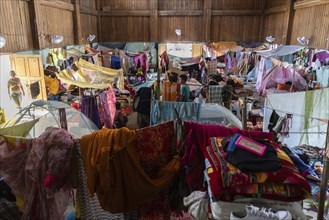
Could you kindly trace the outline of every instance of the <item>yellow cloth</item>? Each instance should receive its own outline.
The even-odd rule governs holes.
[[[136,151],[136,132],[125,127],[118,129],[110,129],[104,128],[99,131],[82,137],[80,143],[83,161],[87,177],[87,185],[90,197],[96,192],[100,203],[103,209],[115,213],[129,211],[150,200],[160,192],[168,187],[176,173],[180,167],[180,160],[174,159],[160,170],[156,179],[151,179],[145,172],[141,166]]]
[[[67,70],[62,71],[58,74],[58,78],[63,82],[69,84],[73,84],[78,86],[82,88],[97,88],[99,89],[112,87],[113,83],[117,83],[117,87],[121,90],[125,89],[124,88],[124,77],[122,69],[116,70],[105,67],[99,66],[86,61],[80,58],[75,64],[78,68],[78,70],[72,73],[78,78],[72,80],[72,77],[68,74]]]
[[[45,85],[48,90],[49,94],[54,95],[56,95],[58,93],[59,89],[59,82],[57,78],[53,78],[48,76],[43,77],[45,78]]]
[[[6,116],[4,110],[5,109],[0,108],[0,125],[6,122]]]

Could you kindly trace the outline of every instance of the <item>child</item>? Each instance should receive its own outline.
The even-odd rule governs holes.
[[[121,103],[117,101],[116,104],[116,112],[114,120],[114,127],[117,128],[125,127],[126,125],[126,120],[127,122],[126,118],[123,113],[121,109]]]

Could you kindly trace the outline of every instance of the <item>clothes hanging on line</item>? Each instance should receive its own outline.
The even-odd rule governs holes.
[[[180,163],[178,159],[174,158],[163,167],[158,173],[156,178],[151,178],[144,170],[141,166],[136,150],[136,132],[125,127],[120,129],[104,129],[82,137],[80,141],[82,155],[86,172],[89,195],[92,197],[96,192],[103,209],[115,213],[127,211],[136,208],[144,202],[148,201],[160,192],[168,187],[176,173],[180,168]]]
[[[97,101],[95,96],[88,96],[84,95],[82,96],[81,107],[81,112],[87,116],[88,118],[92,120],[99,129],[103,127],[102,126],[99,113]]]
[[[200,118],[201,103],[185,102],[178,102],[162,101],[152,100],[151,105],[151,124],[154,125],[159,124],[173,120],[177,118],[177,113],[182,120],[187,120],[198,121]]]

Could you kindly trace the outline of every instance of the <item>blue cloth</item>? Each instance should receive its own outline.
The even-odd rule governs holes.
[[[177,117],[175,109],[176,108],[180,118],[183,120],[189,120],[193,121],[198,122],[200,118],[200,112],[202,104],[201,103],[185,102],[178,102],[162,101],[152,100],[151,111],[151,124],[154,125],[163,123],[176,119]]]
[[[111,68],[114,69],[120,69],[121,68],[120,59],[120,58],[116,56],[112,56],[111,59]]]

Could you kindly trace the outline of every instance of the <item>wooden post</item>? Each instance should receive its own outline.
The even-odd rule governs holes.
[[[74,27],[75,43],[79,45],[82,44],[82,38],[83,40],[81,25],[80,7],[80,0],[74,0],[74,11],[73,15]]]
[[[150,31],[149,29],[150,35],[150,41],[154,41],[154,42],[158,41],[158,7],[158,0],[149,0],[150,2]]]
[[[263,0],[261,4],[263,5],[261,7],[262,13],[260,21],[260,35],[259,42],[263,42],[264,41],[265,33],[265,7],[266,3],[265,5],[265,0]]]
[[[317,220],[323,220],[324,214],[324,209],[325,201],[327,198],[326,193],[327,195],[327,189],[328,185],[327,185],[329,177],[329,159],[327,154],[329,147],[329,124],[328,122],[327,126],[326,143],[323,157],[324,165],[323,173],[321,182],[320,191],[319,206],[318,211]]]
[[[242,125],[244,130],[247,130],[247,97],[244,97],[243,102],[242,117]]]
[[[203,15],[203,27],[204,37],[204,41],[210,41],[211,36],[211,26],[212,8],[212,0],[204,0]]]
[[[294,0],[286,0],[286,11],[285,24],[286,24],[284,33],[286,36],[285,41],[284,39],[282,43],[286,44],[290,44],[291,39],[292,29],[294,13]]]
[[[98,12],[97,19],[97,36],[98,42],[102,42],[103,41],[102,32],[102,26],[101,11],[102,10],[101,5],[101,0],[96,0],[97,12]]]
[[[29,2],[29,10],[31,26],[32,33],[33,47],[35,49],[41,49],[42,47],[40,41],[39,33],[40,35],[41,33],[39,32],[44,30],[40,30],[40,22],[39,15],[40,5],[38,0],[32,0],[30,1]]]

